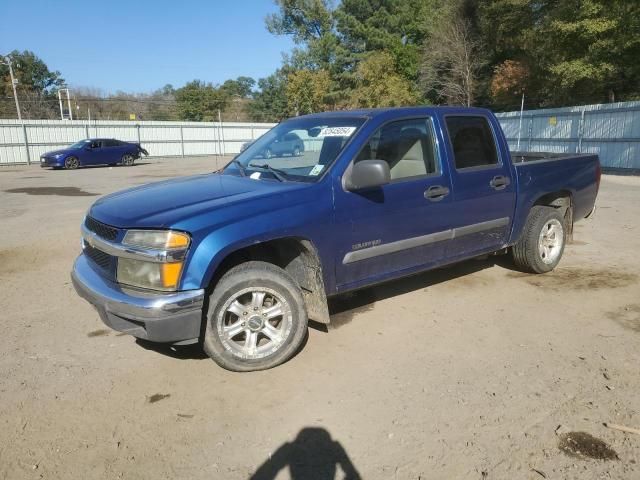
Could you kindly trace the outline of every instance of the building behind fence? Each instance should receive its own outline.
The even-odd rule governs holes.
[[[46,151],[62,148],[83,138],[102,137],[138,142],[149,151],[151,156],[165,156],[222,155],[239,153],[241,144],[255,139],[271,128],[274,124],[256,123],[228,123],[136,121],[92,121],[30,120],[23,123],[16,120],[0,120],[0,165],[32,162],[37,163],[40,155]],[[501,113],[497,115],[512,150],[575,153],[598,153],[603,167],[627,169],[640,169],[640,102],[621,103],[526,111],[520,116],[520,112]],[[312,139],[303,138],[308,150],[317,149]]]

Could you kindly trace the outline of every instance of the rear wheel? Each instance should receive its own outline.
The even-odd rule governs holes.
[[[64,164],[65,169],[70,169],[68,170],[77,169],[79,165],[79,161],[77,157],[71,156],[66,158]]]
[[[300,147],[296,146],[293,151],[293,156],[297,157],[301,155],[301,151]]]
[[[264,153],[264,157],[267,159],[269,159],[273,157],[273,153],[272,153],[271,149],[267,148]]]
[[[121,163],[123,166],[131,166],[133,165],[135,160],[134,156],[129,154],[125,154],[122,158]]]
[[[534,206],[530,212],[521,238],[512,248],[512,255],[517,266],[522,270],[533,273],[545,273],[551,271],[558,265],[564,250],[566,239],[566,231],[564,219],[556,208],[544,206]]]
[[[204,351],[221,367],[234,371],[249,371],[262,370],[274,367],[284,362],[293,356],[301,346],[307,331],[307,313],[299,286],[295,282],[285,271],[274,265],[265,262],[251,261],[233,268],[222,277],[216,286],[210,298],[204,338]]]

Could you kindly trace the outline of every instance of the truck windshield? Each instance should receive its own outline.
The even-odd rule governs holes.
[[[254,179],[265,179],[283,181],[292,181],[315,182],[332,164],[359,127],[364,123],[365,119],[360,117],[347,118],[343,117],[307,117],[288,120],[278,125],[253,142],[224,169],[224,173],[250,177]]]

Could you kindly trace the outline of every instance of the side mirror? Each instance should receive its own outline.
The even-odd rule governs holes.
[[[390,183],[391,178],[389,166],[387,162],[383,160],[363,160],[354,164],[345,179],[345,188],[349,191],[354,191],[383,186]]]

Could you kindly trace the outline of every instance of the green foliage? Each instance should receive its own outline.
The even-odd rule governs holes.
[[[308,114],[326,109],[331,83],[328,71],[323,70],[299,70],[289,74],[286,87],[287,102],[289,113],[295,115]]]
[[[175,91],[175,97],[180,118],[184,120],[195,121],[218,121],[218,110],[224,110],[228,101],[228,95],[224,90],[215,87],[210,83],[206,83],[199,80],[193,80]]]
[[[57,113],[53,101],[58,88],[65,83],[59,71],[50,71],[46,64],[32,52],[26,50],[22,52],[14,50],[8,56],[11,60],[15,77],[18,82],[16,87],[19,98],[23,100],[21,107],[24,118],[52,118]],[[3,62],[0,67],[0,116],[4,118],[16,117],[9,68]]]
[[[394,57],[389,53],[383,51],[370,53],[358,66],[356,70],[356,87],[352,90],[349,101],[349,107],[360,108],[390,107],[399,106],[414,105],[419,102],[419,96],[408,79],[402,77],[397,71]]]
[[[220,88],[224,91],[230,96],[233,96],[243,98],[248,98],[251,94],[256,82],[252,77],[241,76],[234,80],[226,80]]]
[[[254,99],[249,108],[252,119],[256,121],[269,122],[277,122],[289,116],[286,92],[288,69],[283,67],[270,76],[258,80],[258,92],[254,94]]]

